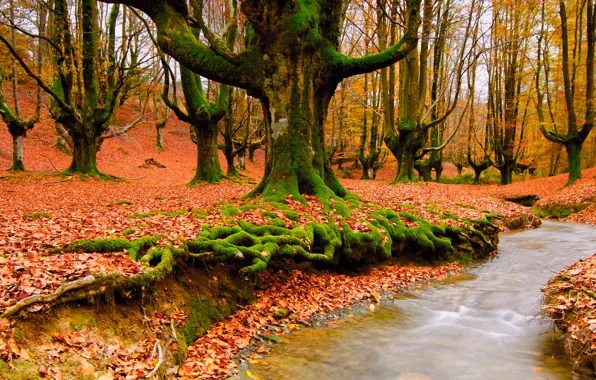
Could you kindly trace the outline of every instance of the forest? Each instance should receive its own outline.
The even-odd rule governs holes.
[[[0,8],[0,379],[160,379],[397,378],[401,379],[494,378],[553,378],[555,372],[587,379],[596,378],[596,175],[595,88],[596,0],[5,0]],[[538,341],[536,326],[526,327],[526,318],[549,324],[553,342],[521,349],[500,342],[500,352],[544,352],[544,356],[517,370],[515,359],[503,374],[465,376],[481,359],[467,362],[458,373],[411,360],[376,373],[370,366],[387,353],[382,351],[345,374],[346,367],[320,367],[329,350],[300,346],[317,327],[345,332],[373,318],[410,312],[423,324],[432,294],[463,283],[481,284],[492,270],[503,279],[528,275],[527,281],[485,284],[486,300],[507,286],[512,314],[519,315],[520,345]],[[478,328],[462,312],[478,305],[462,298],[455,323],[470,334],[485,331],[509,336],[510,330],[491,331],[495,323],[512,324],[501,309],[504,299],[472,315],[488,320]],[[371,329],[362,350],[377,346]],[[304,350],[312,354],[296,364],[290,359]],[[519,255],[519,265],[504,267],[510,255]],[[418,328],[395,331],[395,342]],[[441,362],[449,353],[437,352],[430,361]],[[342,347],[330,337],[324,338],[331,347]],[[461,348],[487,358],[471,346]],[[433,318],[423,328],[437,328]]]

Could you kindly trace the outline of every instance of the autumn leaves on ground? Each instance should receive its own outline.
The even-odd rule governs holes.
[[[239,267],[208,262],[202,252],[193,259],[177,257],[173,275],[129,291],[111,293],[97,285],[97,293],[85,293],[86,297],[57,307],[54,301],[29,303],[8,319],[0,319],[0,374],[14,378],[141,378],[158,374],[165,377],[204,378],[232,376],[238,359],[249,361],[254,352],[263,354],[289,331],[309,324],[311,319],[360,302],[373,304],[415,282],[436,279],[463,268],[455,263],[429,267],[396,264],[373,267],[360,266],[340,275],[328,266],[317,267],[285,258],[271,264],[268,271],[257,276],[238,276]],[[196,151],[184,126],[173,123],[165,129],[165,152],[154,149],[154,129],[147,125],[105,143],[98,157],[100,170],[125,179],[117,182],[75,176],[63,177],[56,172],[68,165],[70,157],[55,149],[51,126],[43,123],[28,134],[24,160],[30,172],[23,174],[3,174],[0,181],[0,312],[5,312],[19,302],[37,295],[53,295],[63,290],[63,285],[91,278],[93,274],[118,273],[121,282],[154,270],[155,260],[139,260],[129,244],[145,237],[154,237],[154,246],[174,249],[198,237],[205,225],[226,227],[243,220],[258,226],[274,220],[288,228],[305,224],[308,218],[325,223],[332,217],[316,199],[307,199],[307,205],[287,198],[288,211],[248,207],[242,197],[250,191],[263,173],[263,151],[257,151],[256,163],[249,163],[243,178],[225,181],[216,185],[185,186],[193,174]],[[366,200],[396,212],[405,226],[417,228],[425,221],[444,229],[464,227],[474,220],[496,225],[501,230],[538,226],[539,218],[528,208],[506,200],[522,195],[538,197],[534,210],[544,216],[554,215],[578,222],[596,224],[596,170],[584,170],[584,179],[564,189],[565,176],[529,180],[508,186],[486,185],[481,186],[428,183],[389,185],[395,167],[388,165],[375,181],[343,180],[344,187]],[[98,249],[96,253],[66,247],[74,241],[99,238],[126,239],[123,249]],[[333,219],[337,224],[346,222],[354,233],[371,232],[367,209],[362,214],[342,221]],[[10,151],[8,133],[0,132],[0,152]],[[166,166],[141,167],[149,157]],[[10,167],[10,156],[0,154],[0,167]],[[486,252],[494,250],[490,239],[484,240]]]

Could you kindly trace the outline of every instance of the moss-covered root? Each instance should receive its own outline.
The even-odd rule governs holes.
[[[122,252],[127,250],[131,259],[135,260],[142,255],[145,251],[154,246],[158,243],[160,236],[147,236],[139,238],[131,242],[129,240],[122,238],[96,238],[76,240],[61,248],[52,249],[51,252],[56,253],[60,252],[73,253],[77,252],[94,253]]]
[[[244,273],[257,273],[265,270],[271,259],[276,256],[300,256],[308,260],[330,262],[334,259],[337,250],[341,245],[341,241],[339,231],[335,225],[329,225],[312,222],[303,227],[299,226],[292,229],[271,225],[256,226],[244,221],[238,221],[236,226],[230,227],[223,226],[208,228],[201,232],[198,239],[187,242],[187,248],[193,257],[201,258],[207,261],[239,261],[247,263],[240,271]]]
[[[146,269],[141,273],[133,276],[127,277],[117,272],[107,273],[98,273],[61,285],[54,293],[46,294],[37,294],[23,299],[5,310],[1,317],[10,317],[31,305],[40,303],[54,305],[84,299],[88,299],[104,295],[108,298],[112,298],[115,291],[125,295],[131,290],[143,289],[155,282],[162,280],[172,272],[176,263],[175,259],[181,252],[167,248],[163,249],[153,246],[141,260]],[[150,263],[158,263],[153,267],[149,267]]]
[[[121,252],[130,249],[132,244],[129,240],[122,238],[93,238],[87,239],[76,240],[65,246],[60,249],[54,250],[54,252],[79,252],[94,253]]]
[[[150,248],[154,247],[158,243],[160,236],[146,236],[137,239],[132,242],[130,248],[128,248],[128,253],[131,259],[135,260],[141,256],[146,251]]]
[[[362,219],[355,222],[342,222],[339,227],[330,220],[327,224],[312,222],[291,229],[278,225],[279,219],[270,219],[270,224],[258,226],[244,221],[236,221],[234,226],[219,226],[211,228],[206,225],[196,240],[185,242],[190,256],[210,262],[239,262],[242,266],[241,273],[257,273],[266,269],[270,261],[277,257],[299,257],[309,261],[333,264],[372,262],[385,260],[393,256],[408,256],[414,258],[422,258],[428,262],[457,261],[467,261],[475,257],[483,256],[494,250],[498,228],[488,220],[474,221],[467,221],[467,227],[457,228],[444,225],[437,225],[405,213],[399,214],[390,210],[379,208],[366,219]],[[406,219],[410,222],[406,224],[401,219]]]

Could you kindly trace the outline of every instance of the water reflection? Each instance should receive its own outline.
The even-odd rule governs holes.
[[[539,288],[559,269],[596,252],[596,228],[579,225],[556,223],[545,223],[541,229],[502,235],[499,255],[470,269],[467,273],[453,277],[435,286],[412,292],[413,296],[398,299],[394,303],[378,307],[374,313],[358,315],[326,328],[307,329],[293,333],[269,355],[251,365],[250,371],[261,379],[570,379],[571,365],[563,359],[552,333],[548,324],[535,316],[540,309],[541,298]]]

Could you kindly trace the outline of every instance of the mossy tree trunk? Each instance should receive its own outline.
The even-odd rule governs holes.
[[[417,152],[423,146],[423,141],[421,136],[415,125],[407,120],[398,118],[397,127],[398,134],[394,134],[391,130],[385,138],[386,145],[390,151],[397,159],[397,164],[396,175],[391,184],[402,182],[412,182],[418,180],[414,172]]]
[[[197,138],[197,148],[198,153],[196,173],[190,184],[195,184],[204,181],[210,183],[215,183],[222,179],[224,176],[219,160],[217,143],[218,131],[218,123],[201,126],[193,125]]]
[[[216,39],[210,39],[208,44],[200,42],[194,35],[188,24],[188,10],[185,3],[174,0],[110,0],[110,2],[123,3],[139,8],[152,18],[157,28],[157,39],[162,49],[192,71],[218,82],[243,88],[262,101],[268,121],[268,157],[264,179],[251,194],[279,199],[290,193],[300,199],[300,194],[315,194],[324,199],[334,195],[343,196],[345,191],[334,174],[325,152],[323,126],[330,100],[338,84],[345,78],[386,67],[404,58],[417,44],[418,36],[420,0],[409,0],[407,12],[407,29],[400,40],[382,52],[358,58],[350,58],[339,52],[344,3],[334,0],[285,2],[248,0],[241,2],[242,11],[249,26],[247,30],[253,43],[248,44],[245,51],[234,54]]]
[[[572,35],[571,43],[576,44],[573,48],[573,56],[570,58],[570,44],[567,8],[565,2],[561,1],[559,5],[559,15],[561,23],[561,49],[562,65],[561,69],[563,78],[565,98],[565,106],[567,113],[567,133],[558,132],[555,121],[551,120],[552,130],[547,130],[543,105],[544,93],[541,82],[541,72],[544,71],[546,87],[548,85],[550,68],[546,56],[549,41],[544,24],[542,24],[541,33],[538,43],[536,86],[537,98],[537,111],[539,118],[541,131],[548,140],[566,147],[568,158],[569,175],[567,185],[571,184],[582,177],[581,151],[583,144],[594,127],[595,111],[594,81],[596,37],[596,12],[593,1],[588,1],[586,6],[581,8],[582,12],[572,11],[575,17],[571,24],[586,25],[587,47],[585,57],[585,112],[583,124],[578,121],[576,108],[577,100],[575,90],[579,84],[575,74],[577,66],[575,61],[580,59],[576,55],[578,43],[584,44],[573,40],[578,38]],[[586,20],[585,24],[582,20],[585,14]],[[553,160],[551,155],[551,169],[553,165]],[[543,21],[545,11],[543,7]]]
[[[18,172],[25,171],[23,149],[24,137],[26,136],[26,132],[34,127],[38,120],[37,116],[33,116],[31,119],[25,120],[15,115],[5,102],[5,99],[1,89],[0,90],[0,116],[7,126],[12,139],[12,143],[13,147],[12,152],[12,165],[8,170]],[[1,80],[0,82],[0,86],[1,88]]]
[[[32,129],[39,119],[41,104],[41,97],[38,96],[35,115],[26,120],[21,117],[18,84],[17,60],[14,56],[12,59],[12,83],[13,108],[10,107],[5,97],[3,89],[3,85],[4,77],[0,69],[0,116],[7,126],[12,139],[12,164],[9,170],[16,172],[25,171],[23,149],[24,139],[28,130]],[[14,0],[9,0],[9,16],[11,22],[15,22],[15,17]],[[15,28],[11,28],[11,45],[16,47],[17,43],[17,34]],[[42,10],[40,20],[40,28],[43,28],[45,14]],[[42,56],[42,49],[38,49],[37,59],[41,62]],[[41,67],[38,65],[38,72],[41,72]],[[3,38],[2,42],[7,43],[7,41]]]
[[[72,160],[70,165],[66,172],[72,174],[76,173],[85,174],[93,176],[103,176],[97,166],[98,136],[93,132],[99,129],[101,131],[101,127],[97,129],[91,126],[85,125],[73,126],[65,125],[72,140],[73,148]]]
[[[195,174],[189,184],[194,185],[202,182],[215,183],[224,178],[219,159],[217,144],[219,122],[225,117],[229,101],[229,86],[222,85],[215,103],[208,102],[204,95],[200,76],[194,73],[180,64],[180,73],[186,108],[186,112],[179,108],[175,97],[170,101],[169,94],[169,74],[166,75],[166,82],[162,96],[165,103],[176,115],[180,120],[190,124],[193,138],[197,146],[197,164]],[[167,73],[171,72],[166,68]]]
[[[581,151],[583,142],[579,139],[572,139],[567,142],[566,147],[568,159],[569,172],[568,185],[574,182],[577,180],[582,178]]]

